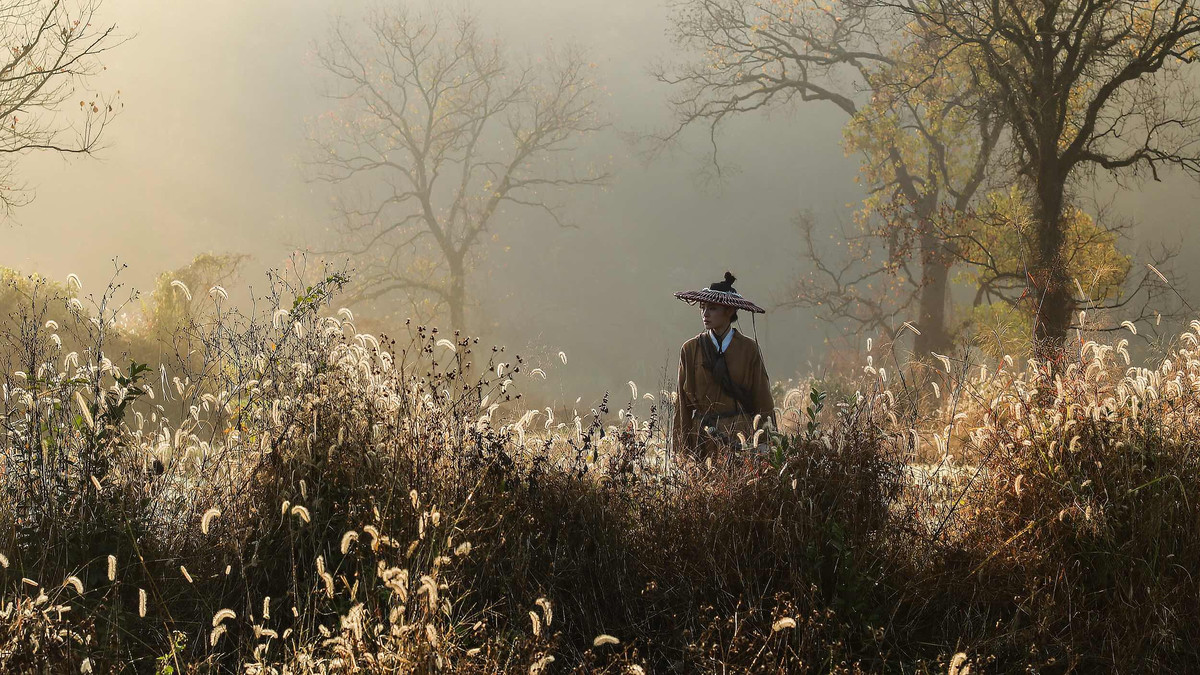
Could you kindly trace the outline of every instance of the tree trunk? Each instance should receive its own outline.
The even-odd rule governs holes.
[[[1065,235],[1063,224],[1065,181],[1061,172],[1051,166],[1041,168],[1036,177],[1036,202],[1034,206],[1036,230],[1033,277],[1035,314],[1034,321],[1035,357],[1044,360],[1057,360],[1062,354],[1075,307],[1075,300],[1070,288],[1070,280],[1064,255]]]
[[[951,257],[945,251],[942,243],[931,233],[923,233],[920,238],[922,262],[922,274],[919,307],[918,329],[922,332],[914,339],[914,350],[918,359],[928,359],[931,352],[948,353],[952,347],[952,338],[946,325],[946,317],[949,298],[949,274],[952,263]]]
[[[467,332],[465,316],[466,305],[465,270],[462,261],[451,260],[449,266],[449,289],[446,298],[450,313],[450,324],[451,331],[460,331],[465,334]]]

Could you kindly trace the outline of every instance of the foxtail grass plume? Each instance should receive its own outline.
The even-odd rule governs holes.
[[[620,640],[612,635],[603,634],[594,638],[593,643],[593,647],[600,647],[606,645],[614,645],[619,644]]]
[[[203,534],[208,535],[212,521],[219,516],[221,512],[218,508],[213,507],[207,510],[203,515],[201,521],[201,529]]]
[[[192,299],[192,295],[189,288],[187,286],[183,281],[176,279],[171,282],[171,287],[180,290],[184,295],[189,303]]]
[[[310,523],[311,519],[309,511],[306,507],[300,505],[296,505],[291,508],[291,514],[301,519],[306,524]]]
[[[553,619],[553,610],[551,602],[543,597],[536,600],[535,604],[537,605],[542,609],[546,626],[551,626]]]
[[[95,424],[90,411],[81,393],[77,390],[75,393],[75,400],[81,413],[82,418],[90,429],[95,430]]]
[[[772,625],[772,631],[777,632],[788,629],[794,629],[797,625],[795,620],[790,617],[782,617],[774,622]]]
[[[438,640],[436,628],[430,623],[426,623],[425,627],[426,639],[431,646],[437,648]]]

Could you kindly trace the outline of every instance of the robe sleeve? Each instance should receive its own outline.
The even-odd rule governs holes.
[[[696,407],[690,392],[692,375],[690,362],[685,345],[681,350],[678,377],[677,399],[675,409],[674,430],[673,434],[675,451],[679,452],[688,453],[694,450],[691,446],[694,426],[693,413]]]
[[[752,359],[751,366],[752,380],[750,390],[751,400],[754,408],[753,413],[762,415],[764,425],[766,420],[770,419],[774,428],[778,429],[777,422],[775,418],[775,409],[770,387],[770,383],[761,354],[760,348],[756,345]]]

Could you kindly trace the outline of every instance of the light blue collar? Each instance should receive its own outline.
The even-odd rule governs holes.
[[[711,329],[707,331],[710,339],[716,347],[719,353],[724,353],[728,348],[731,342],[734,332],[737,329],[730,327],[723,339],[719,343],[715,334]]]

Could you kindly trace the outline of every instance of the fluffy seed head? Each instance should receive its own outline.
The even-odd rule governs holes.
[[[201,529],[203,534],[208,535],[212,521],[222,513],[218,508],[213,507],[207,510],[203,515],[201,521]]]
[[[171,282],[171,287],[178,290],[182,292],[188,301],[192,301],[192,295],[189,288],[187,286],[183,281],[176,279]]]
[[[426,639],[431,646],[436,647],[438,643],[436,628],[428,622],[425,626]]]
[[[306,507],[300,505],[296,505],[291,508],[291,514],[298,517],[306,524],[311,522],[310,513]]]
[[[81,393],[77,390],[74,397],[83,419],[89,428],[95,430],[95,424],[90,411]]]
[[[543,597],[538,599],[535,604],[536,604],[542,609],[546,626],[551,626],[553,619],[553,611],[552,606],[549,600]]]

